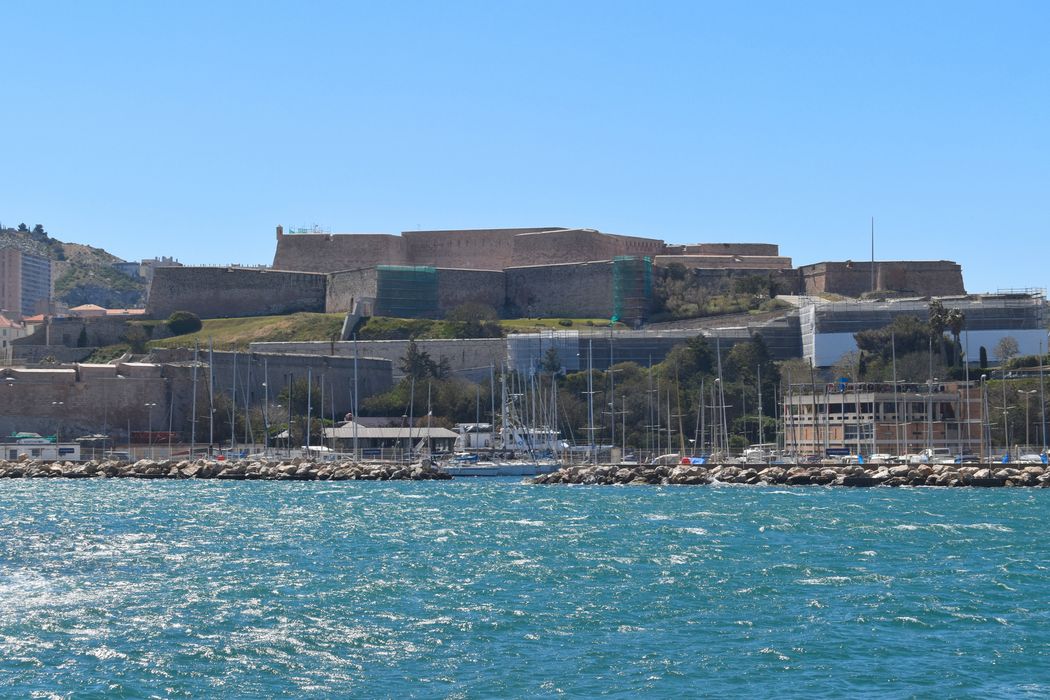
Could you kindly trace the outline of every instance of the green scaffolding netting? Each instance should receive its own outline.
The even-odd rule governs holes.
[[[652,300],[652,261],[650,257],[616,256],[613,261],[613,310],[615,319],[623,321],[637,321],[645,318]]]
[[[377,269],[377,295],[374,312],[376,315],[409,318],[436,318],[438,314],[437,271],[435,267],[379,265]]]

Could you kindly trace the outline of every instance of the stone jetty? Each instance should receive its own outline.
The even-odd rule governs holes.
[[[703,485],[715,483],[758,485],[895,486],[988,487],[1037,487],[1050,488],[1050,468],[1044,465],[1004,464],[966,465],[889,465],[885,466],[795,465],[726,465],[592,465],[567,467],[532,479],[532,484],[627,485]]]
[[[46,462],[30,460],[23,457],[15,461],[0,461],[0,478],[109,478],[176,479],[267,480],[277,481],[352,480],[386,481],[391,480],[444,480],[452,478],[426,461],[406,465],[372,462],[314,462],[297,458],[285,461],[273,460],[239,460],[235,461],[189,460],[143,460],[128,462],[106,460],[79,462]]]

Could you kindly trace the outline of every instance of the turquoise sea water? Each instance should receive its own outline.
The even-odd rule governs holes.
[[[0,697],[639,697],[1045,697],[1050,695],[1050,490],[866,489],[711,487],[546,488],[499,480],[416,483],[51,481],[0,481]]]

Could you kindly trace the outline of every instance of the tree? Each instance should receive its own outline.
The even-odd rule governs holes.
[[[451,375],[451,370],[447,358],[443,358],[436,363],[425,350],[420,349],[414,340],[409,342],[405,355],[399,362],[400,369],[407,377],[413,377],[418,380],[427,378],[444,379]]]
[[[47,234],[44,228],[41,224],[36,224],[31,231],[31,235],[37,238],[43,239],[47,238]]]
[[[29,230],[25,223],[20,223],[17,229],[18,233],[27,233],[30,231]]]
[[[982,370],[987,368],[988,364],[988,357],[987,350],[984,346],[980,346],[979,353],[979,365]]]
[[[559,375],[563,374],[564,369],[559,355],[555,347],[551,346],[545,351],[538,367],[539,371],[548,375]]]
[[[995,349],[996,355],[1001,365],[1005,364],[1011,358],[1019,354],[1019,348],[1017,340],[1011,336],[1004,336],[997,344]]]
[[[854,334],[854,338],[859,350],[871,356],[878,356],[884,365],[891,363],[893,355],[901,356],[912,353],[928,351],[931,335],[931,328],[914,316],[901,316],[894,319],[892,323],[881,328],[863,331]]]
[[[137,324],[130,324],[123,337],[123,341],[127,343],[130,347],[131,352],[135,354],[144,354],[147,350],[147,344],[149,340],[149,336],[143,327]]]
[[[174,335],[182,335],[199,331],[202,329],[202,320],[195,314],[188,311],[174,311],[167,320],[167,324]]]
[[[86,326],[82,326],[77,340],[77,347],[80,348],[87,347],[88,343],[88,335],[86,330]]]
[[[937,343],[942,363],[944,362],[945,358],[943,338],[944,333],[948,326],[948,312],[940,301],[935,299],[930,302],[928,322],[931,332],[932,338],[938,341]]]

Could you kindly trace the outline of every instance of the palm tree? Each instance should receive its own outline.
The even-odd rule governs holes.
[[[954,355],[956,360],[955,364],[961,365],[962,356],[962,352],[960,340],[961,333],[965,325],[965,313],[958,309],[954,308],[947,311],[946,324],[954,339],[955,347]]]
[[[944,333],[948,325],[948,312],[940,301],[936,300],[931,300],[929,307],[929,311],[928,324],[932,334],[937,342],[941,358],[942,364],[946,364],[945,360],[944,343]]]

